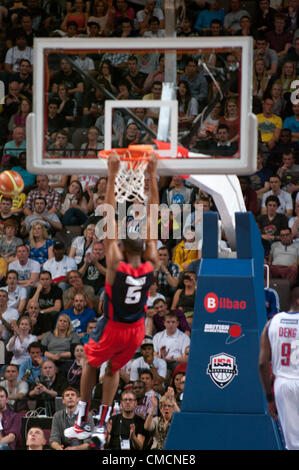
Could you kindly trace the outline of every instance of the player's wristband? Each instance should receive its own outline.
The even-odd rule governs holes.
[[[267,402],[272,402],[274,399],[274,397],[272,393],[268,393],[270,394],[266,394],[266,398]]]

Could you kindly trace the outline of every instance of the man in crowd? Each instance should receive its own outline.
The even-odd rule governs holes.
[[[79,399],[79,392],[75,389],[71,387],[68,387],[62,391],[62,402],[65,406],[63,409],[56,411],[53,417],[49,442],[52,449],[55,450],[87,450],[90,440],[86,439],[77,444],[73,440],[69,439],[64,436],[64,430],[74,424],[77,416],[78,410],[77,410]],[[94,427],[92,415],[89,412],[88,423],[91,429]]]
[[[8,406],[8,392],[4,387],[0,387],[0,445],[0,450],[14,450],[16,447],[16,443],[20,435],[21,431],[21,415],[11,410]]]
[[[55,213],[49,213],[47,209],[47,200],[43,197],[36,197],[33,202],[33,213],[25,217],[24,222],[21,229],[21,234],[24,236],[28,234],[30,230],[33,223],[37,221],[41,222],[45,227],[49,234],[50,235],[54,235],[58,231],[62,230],[63,226],[58,217]]]
[[[35,378],[35,380],[29,392],[29,398],[36,401],[36,408],[42,407],[46,409],[47,416],[52,416],[55,411],[55,397],[61,396],[63,391],[68,385],[65,375],[59,372],[53,360],[46,359],[41,366],[41,375]]]
[[[164,331],[165,327],[165,317],[169,310],[166,301],[160,298],[155,300],[153,305],[154,309],[154,314],[153,321],[155,328],[156,332]],[[185,333],[190,334],[190,329],[183,311],[177,308],[176,313],[179,319],[179,329]]]
[[[154,349],[152,340],[146,338],[143,342],[141,346],[141,352],[142,356],[136,359],[132,362],[130,374],[130,381],[134,381],[138,380],[140,371],[146,369],[150,369],[153,375],[154,379],[154,386],[161,392],[161,387],[166,378],[167,370],[167,364],[165,360],[154,356]]]
[[[177,363],[186,361],[185,351],[186,347],[190,345],[190,340],[189,336],[182,332],[178,328],[179,322],[178,318],[175,313],[169,312],[171,313],[166,314],[164,323],[165,325],[165,330],[162,331],[155,334],[153,338],[154,349],[156,356],[166,360],[167,364],[169,370],[172,371],[177,364]]]
[[[281,189],[281,185],[282,185],[280,177],[278,175],[274,175],[269,178],[270,187],[271,189],[263,194],[261,206],[261,214],[266,214],[267,212],[266,205],[266,201],[269,195],[273,195],[277,196],[279,200],[280,204],[277,210],[278,213],[284,214],[288,217],[292,216],[293,212],[293,203],[291,195],[287,192]]]
[[[281,117],[273,113],[274,106],[274,102],[271,97],[267,97],[263,100],[262,107],[262,113],[257,114],[258,126],[258,130],[260,135],[259,139],[263,145],[265,150],[270,151],[279,140],[281,130],[283,125]]]
[[[86,253],[83,264],[80,268],[79,271],[83,277],[82,278],[83,284],[92,286],[95,293],[99,295],[99,291],[103,290],[105,284],[106,264],[105,253],[105,249],[104,244],[100,241],[94,241],[92,247],[91,253]]]
[[[67,281],[67,274],[73,270],[77,270],[77,265],[74,259],[66,255],[65,254],[65,247],[64,243],[58,240],[55,240],[53,245],[54,257],[49,259],[44,263],[43,268],[45,271],[49,271],[51,274],[53,283],[59,286],[63,291],[69,288]]]
[[[61,201],[60,194],[54,189],[49,185],[49,179],[47,175],[38,175],[36,179],[37,188],[30,191],[27,197],[26,202],[24,206],[24,212],[25,216],[32,215],[34,210],[34,200],[38,197],[43,197],[46,201],[46,209],[49,214],[56,213],[60,210],[61,206]]]
[[[72,324],[73,329],[79,337],[83,336],[86,332],[87,327],[87,323],[95,318],[96,314],[94,310],[87,307],[87,303],[85,295],[81,293],[79,293],[74,296],[73,300],[73,304],[72,308],[65,309],[60,313],[65,313],[70,317]]]
[[[73,269],[67,273],[67,282],[69,286],[63,293],[63,303],[64,309],[72,308],[74,296],[79,293],[84,294],[87,302],[87,307],[91,309],[96,308],[96,299],[94,289],[91,285],[85,284],[84,285],[81,273],[76,270],[78,269]]]
[[[6,388],[8,395],[8,404],[13,408],[16,402],[16,400],[24,398],[27,394],[29,388],[27,383],[18,379],[18,366],[15,364],[8,364],[5,369],[4,376],[5,380],[0,382],[0,386]]]
[[[58,285],[52,282],[52,277],[50,271],[42,271],[40,274],[39,281],[36,287],[33,291],[31,296],[32,300],[38,302],[41,310],[40,311],[41,314],[45,314],[50,316],[52,325],[54,327],[59,313],[62,307],[62,290],[58,286]]]
[[[41,376],[41,367],[46,358],[43,355],[41,343],[37,342],[34,342],[29,345],[28,350],[30,358],[26,359],[20,364],[18,380],[22,380],[26,382],[31,386],[34,382],[35,378]]]
[[[162,294],[167,298],[171,298],[174,292],[178,285],[179,277],[179,267],[175,263],[170,260],[168,249],[165,247],[161,247],[158,251],[159,258],[160,262],[160,266],[157,275],[158,288],[158,292]]]
[[[107,428],[107,438],[105,447],[109,449],[130,450],[142,450],[145,438],[144,419],[134,413],[137,402],[134,392],[125,389],[121,396],[121,413],[115,415],[108,421]]]
[[[270,276],[274,278],[278,278],[289,279],[291,286],[295,285],[297,281],[298,270],[299,256],[299,249],[298,244],[293,242],[293,237],[291,229],[288,227],[279,231],[280,240],[272,244],[270,254],[269,260],[270,270]]]
[[[147,414],[148,414],[152,407],[152,401],[151,396],[146,395],[146,387],[145,382],[139,379],[135,381],[134,381],[132,389],[135,394],[137,403],[135,409],[135,414],[140,416],[144,419],[146,419]]]
[[[42,428],[34,426],[32,426],[29,430],[27,434],[26,442],[27,450],[39,451],[44,450],[44,446],[46,445],[46,439],[45,434]]]
[[[18,274],[18,283],[21,287],[25,287],[29,294],[32,288],[38,280],[40,271],[40,263],[28,257],[30,253],[28,245],[21,245],[16,248],[16,257],[17,259],[9,264],[9,270],[15,270]]]

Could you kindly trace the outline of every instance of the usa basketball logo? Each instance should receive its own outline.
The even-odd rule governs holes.
[[[238,371],[236,363],[236,357],[232,356],[225,353],[220,353],[210,357],[210,361],[207,369],[207,373],[215,384],[221,389],[224,389],[233,380],[236,375],[238,375]]]

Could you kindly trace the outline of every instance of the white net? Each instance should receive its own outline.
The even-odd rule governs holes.
[[[116,200],[120,203],[127,201],[135,201],[137,200],[142,203],[145,201],[144,184],[144,173],[147,166],[147,159],[142,160],[133,161],[120,161],[120,168],[115,181],[115,196]]]

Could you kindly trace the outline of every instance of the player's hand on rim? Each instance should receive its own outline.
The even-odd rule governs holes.
[[[156,171],[157,167],[157,160],[158,162],[157,155],[154,153],[150,153],[147,166],[147,172],[150,174]]]
[[[117,174],[119,170],[120,162],[120,158],[116,151],[112,151],[109,156],[108,161],[108,166],[109,174]]]

